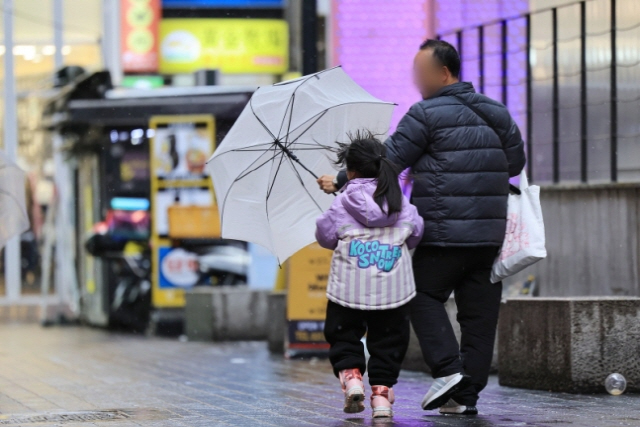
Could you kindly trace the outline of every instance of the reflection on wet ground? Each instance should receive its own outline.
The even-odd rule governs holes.
[[[100,330],[75,327],[43,329],[37,326],[0,325],[0,424],[12,426],[126,427],[139,426],[203,427],[220,426],[336,426],[504,427],[518,426],[545,427],[566,426],[581,427],[640,426],[640,395],[574,395],[522,390],[500,387],[496,377],[492,379],[479,404],[480,415],[474,418],[438,415],[437,411],[425,412],[418,406],[431,381],[425,374],[403,372],[400,383],[395,387],[397,400],[394,420],[371,420],[369,410],[355,416],[342,413],[340,388],[327,362],[322,360],[302,361],[288,360],[268,354],[265,343],[188,343],[171,340],[112,334]],[[118,414],[106,421],[110,413]]]

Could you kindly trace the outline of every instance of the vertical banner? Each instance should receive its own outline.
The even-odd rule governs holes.
[[[158,31],[161,14],[160,0],[121,0],[121,41],[122,65],[124,73],[152,73],[158,71]]]
[[[154,308],[183,308],[185,303],[184,291],[198,284],[201,279],[198,266],[199,260],[198,255],[185,248],[175,247],[175,236],[170,235],[171,225],[170,209],[183,206],[184,210],[177,212],[187,216],[179,218],[181,224],[188,226],[194,225],[201,217],[192,216],[200,211],[196,207],[212,207],[214,203],[214,194],[210,178],[205,174],[204,167],[215,146],[215,118],[210,115],[178,115],[174,116],[152,116],[149,126],[154,135],[150,142],[152,226],[151,231],[152,259],[152,304]],[[206,225],[211,225],[211,220],[199,228],[203,238]]]
[[[287,279],[288,283],[287,320],[288,327],[286,352],[288,357],[323,354],[328,351],[329,346],[324,337],[324,325],[327,304],[326,291],[330,266],[333,251],[326,250],[315,243],[299,251],[287,261]]]

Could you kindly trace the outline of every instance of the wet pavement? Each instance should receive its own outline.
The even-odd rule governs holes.
[[[77,327],[60,327],[43,329],[35,325],[0,325],[0,426],[131,427],[136,426],[336,426],[367,426],[372,425],[437,427],[442,426],[531,426],[540,427],[563,426],[640,426],[640,395],[574,395],[513,389],[498,386],[496,377],[492,379],[479,404],[480,415],[474,418],[446,417],[419,409],[419,403],[429,384],[429,377],[420,373],[403,372],[400,382],[395,388],[398,401],[395,406],[396,416],[392,422],[371,420],[369,411],[354,416],[341,413],[341,392],[326,360],[292,361],[268,354],[265,343],[246,343],[228,344],[194,343],[109,333],[101,330]]]

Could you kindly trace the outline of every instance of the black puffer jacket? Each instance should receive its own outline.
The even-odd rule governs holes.
[[[470,83],[461,82],[445,87],[433,96],[412,106],[400,122],[395,133],[386,141],[388,158],[403,168],[410,167],[415,178],[412,199],[425,221],[425,229],[422,245],[457,247],[501,246],[505,234],[509,177],[519,175],[525,164],[524,144],[519,130],[505,106],[481,94],[477,94]],[[454,97],[461,97],[488,116],[499,135],[473,111]]]

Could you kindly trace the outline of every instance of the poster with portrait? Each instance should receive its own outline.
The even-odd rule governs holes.
[[[151,118],[149,128],[153,130],[153,137],[150,144],[152,225],[151,242],[153,253],[152,280],[152,303],[155,308],[184,308],[185,301],[184,290],[190,288],[196,284],[198,277],[195,254],[178,247],[169,235],[169,208],[173,206],[200,207],[212,207],[215,201],[211,180],[206,176],[204,168],[215,147],[215,121],[212,115],[179,115],[177,116],[156,116]]]

